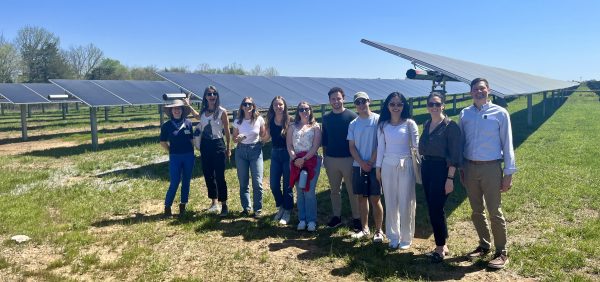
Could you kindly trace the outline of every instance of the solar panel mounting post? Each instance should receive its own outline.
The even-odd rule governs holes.
[[[27,105],[23,104],[20,105],[21,119],[22,138],[23,141],[27,141],[28,140],[27,131],[27,119],[26,115],[27,109],[28,108]]]
[[[61,104],[62,112],[62,119],[65,120],[66,120],[66,108],[65,103],[61,103],[60,106]]]
[[[456,114],[456,106],[457,98],[457,94],[456,94],[454,95],[453,96],[453,114]]]
[[[161,127],[164,122],[163,108],[162,105],[158,105],[158,110],[160,122],[160,125]]]
[[[92,145],[92,149],[97,151],[98,147],[98,137],[97,124],[97,120],[96,116],[97,108],[92,106],[91,108],[90,106],[90,123],[91,129]]]
[[[0,103],[0,114],[3,115],[4,115],[4,105]]]
[[[533,123],[532,118],[533,111],[532,106],[533,94],[528,94],[527,97],[527,119],[528,127],[532,127]]]
[[[104,113],[105,121],[108,121],[108,115],[109,109],[106,105],[104,108]]]
[[[545,119],[546,115],[546,105],[547,91],[545,91],[543,92],[542,107],[542,115]]]
[[[44,104],[41,104],[41,108],[43,115],[45,112],[45,108]]]
[[[26,105],[27,113],[27,118],[31,118],[31,117],[32,113],[31,115],[32,110],[30,105],[28,104]]]

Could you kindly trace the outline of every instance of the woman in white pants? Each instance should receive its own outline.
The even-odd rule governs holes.
[[[410,147],[418,147],[418,129],[416,123],[410,117],[410,110],[405,97],[397,92],[392,92],[385,100],[378,124],[378,142],[376,168],[376,176],[382,185],[385,199],[385,215],[386,235],[389,240],[390,248],[408,249],[411,245],[415,227],[415,211],[416,207],[415,180]]]

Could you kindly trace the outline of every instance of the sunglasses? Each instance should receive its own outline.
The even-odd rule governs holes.
[[[354,104],[358,106],[361,105],[366,104],[367,102],[367,100],[365,99],[358,99],[354,101]]]
[[[298,108],[298,112],[310,112],[310,108]]]
[[[436,107],[440,108],[443,104],[439,102],[428,102],[427,105],[427,107]]]
[[[205,94],[207,95],[205,96],[209,97],[218,96],[218,93],[216,92],[210,92]]]
[[[397,103],[391,102],[389,104],[390,107],[402,107],[404,104],[400,102],[401,103]]]
[[[253,103],[252,103],[245,102],[241,104],[242,106],[247,107],[252,107],[253,105]]]

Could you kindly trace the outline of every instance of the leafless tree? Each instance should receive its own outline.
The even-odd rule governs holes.
[[[69,64],[77,79],[82,79],[88,76],[94,68],[95,68],[99,65],[103,58],[103,52],[97,47],[91,43],[85,46],[70,47],[70,49],[65,52],[65,56]]]

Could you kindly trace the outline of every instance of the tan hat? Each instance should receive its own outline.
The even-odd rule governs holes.
[[[366,100],[370,100],[370,99],[367,93],[365,92],[359,91],[361,92],[357,92],[354,96],[354,101],[358,100],[356,99],[361,99],[361,98]]]
[[[189,115],[191,111],[190,107],[185,104],[183,100],[179,99],[174,99],[171,104],[165,105],[163,111],[169,118],[173,118],[171,110],[171,108],[178,107],[182,107],[182,117],[185,118]]]

